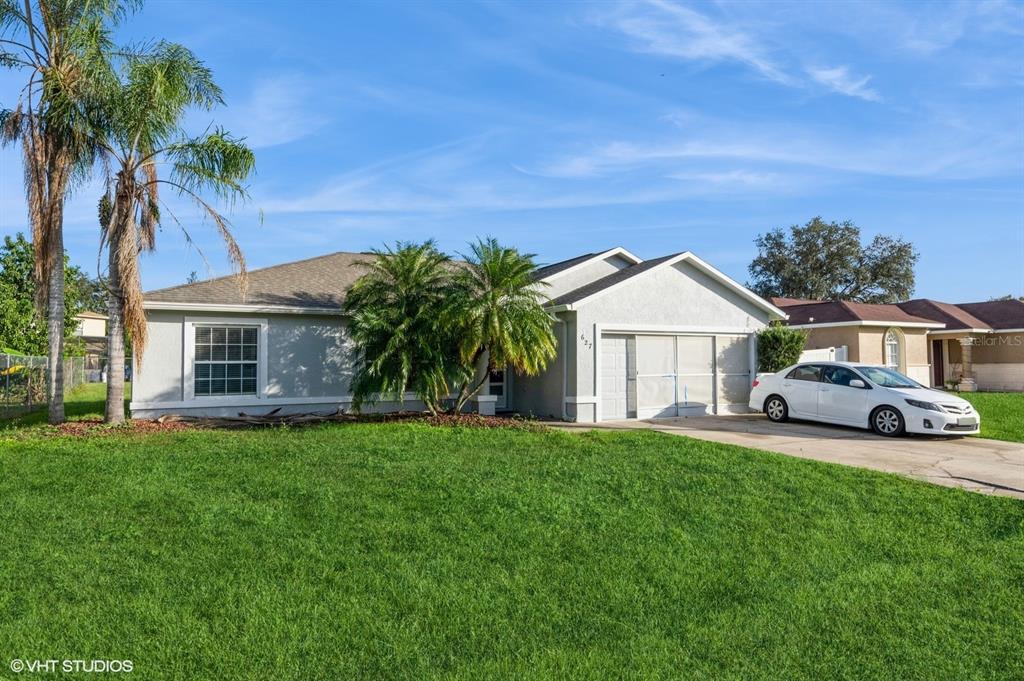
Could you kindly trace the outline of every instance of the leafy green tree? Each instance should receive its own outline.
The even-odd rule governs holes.
[[[762,297],[778,296],[827,300],[847,300],[869,303],[897,302],[911,297],[915,285],[914,267],[919,257],[912,244],[899,238],[877,234],[867,246],[861,246],[860,229],[850,221],[839,223],[823,221],[819,216],[802,226],[792,225],[788,234],[780,227],[756,238],[758,254],[748,268],[752,279],[748,286]]]
[[[454,276],[455,294],[445,316],[446,322],[457,330],[458,353],[462,363],[461,379],[455,405],[456,414],[478,392],[487,378],[487,372],[476,372],[478,362],[486,357],[490,368],[509,368],[519,373],[534,375],[542,371],[557,352],[552,317],[543,308],[548,299],[544,292],[545,285],[532,277],[536,268],[532,254],[523,254],[513,248],[503,247],[493,238],[479,240],[471,246],[471,252],[465,257],[466,265],[457,269]]]
[[[112,50],[110,28],[138,3],[128,0],[23,0],[0,0],[0,66],[21,70],[29,75],[13,109],[0,111],[0,133],[5,144],[20,139],[23,148],[26,196],[35,254],[34,272],[37,308],[46,310],[47,335],[49,422],[58,424],[64,420],[63,371],[65,295],[63,270],[63,211],[66,194],[76,178],[86,177],[93,162],[94,146],[84,115],[95,88],[109,78]]]
[[[773,373],[798,362],[807,340],[807,335],[803,330],[790,328],[777,323],[757,332],[758,371],[762,372]]]
[[[453,291],[450,258],[439,251],[432,240],[421,244],[398,242],[395,246],[373,251],[374,261],[359,265],[367,270],[348,291],[343,308],[349,316],[348,332],[357,350],[356,364],[351,389],[355,410],[379,396],[402,401],[405,392],[414,391],[432,415],[439,413],[449,392],[450,381],[460,367],[452,328],[444,323],[442,317]]]
[[[14,237],[5,236],[0,251],[0,347],[14,350],[31,355],[44,355],[48,350],[48,326],[34,303],[36,299],[35,263],[33,246],[21,232]],[[85,292],[80,283],[90,280],[77,267],[71,266],[65,256],[64,268],[66,296],[62,326],[67,339],[73,338],[77,323],[74,317],[85,309]]]
[[[129,56],[125,68],[104,93],[90,118],[94,137],[109,170],[107,199],[100,206],[103,240],[108,249],[108,335],[109,377],[105,421],[115,423],[124,421],[124,346],[126,334],[132,345],[137,367],[146,348],[147,331],[139,269],[139,252],[155,249],[156,232],[169,208],[161,201],[161,187],[191,202],[212,222],[225,243],[230,259],[237,265],[244,283],[245,261],[225,216],[210,202],[216,200],[229,204],[249,198],[244,183],[254,170],[255,154],[241,141],[220,128],[195,137],[187,135],[182,126],[186,112],[191,108],[210,109],[224,102],[210,70],[189,50],[177,44],[160,42],[148,53]],[[192,241],[182,222],[172,215],[173,223],[181,228],[186,240]]]

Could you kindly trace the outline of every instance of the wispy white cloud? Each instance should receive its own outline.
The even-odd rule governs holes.
[[[311,135],[328,124],[331,120],[321,113],[322,108],[315,106],[320,97],[307,77],[295,74],[279,74],[261,79],[254,86],[246,98],[238,102],[229,102],[230,105],[217,120],[223,120],[226,127],[237,135],[244,136],[252,148],[265,148],[289,143]]]
[[[794,168],[801,167],[882,177],[911,177],[941,179],[957,179],[994,176],[1014,171],[1021,148],[1019,138],[1011,131],[986,131],[935,124],[907,134],[835,137],[807,130],[773,126],[756,129],[741,123],[730,124],[718,122],[695,127],[686,135],[674,135],[634,142],[617,140],[596,146],[588,152],[556,156],[531,171],[544,177],[581,179],[620,176],[653,171],[662,174],[693,173],[692,166],[698,166],[698,172],[720,173],[711,163],[740,165],[739,175],[728,169],[723,177],[735,181],[753,177],[750,172],[792,173]]]
[[[597,22],[613,27],[630,38],[637,50],[670,57],[709,62],[735,62],[746,65],[765,78],[784,84],[793,84],[794,80],[774,62],[756,40],[737,28],[714,22],[707,16],[689,8],[666,0],[649,0],[643,3],[632,3],[596,17]]]
[[[635,50],[677,59],[708,63],[728,62],[743,65],[765,79],[783,85],[797,88],[820,84],[835,93],[871,101],[880,101],[879,93],[867,87],[870,76],[852,77],[847,66],[826,68],[798,67],[802,57],[786,47],[785,40],[778,47],[765,30],[763,36],[754,28],[715,18],[670,0],[645,0],[628,4],[596,15],[595,20],[598,24],[614,29],[627,37]],[[810,82],[800,71],[810,76]]]
[[[298,213],[348,214],[373,213],[383,214],[485,212],[568,209],[605,206],[655,203],[716,195],[729,190],[756,192],[785,185],[784,178],[767,172],[732,169],[714,170],[677,168],[644,182],[607,180],[579,182],[576,175],[522,172],[513,164],[494,163],[495,156],[515,153],[499,145],[499,137],[482,136],[432,148],[419,154],[409,154],[337,175],[309,192],[295,195],[261,195],[256,200],[268,215]]]
[[[807,68],[808,74],[817,82],[836,92],[853,97],[857,97],[869,101],[880,101],[881,98],[877,92],[867,86],[872,76],[857,77],[851,75],[848,68],[844,66],[827,68],[817,68],[811,67]]]

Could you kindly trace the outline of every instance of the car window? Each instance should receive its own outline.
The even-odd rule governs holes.
[[[789,379],[818,382],[820,379],[822,367],[819,365],[803,365],[795,368],[785,377]]]
[[[865,375],[872,382],[882,387],[891,388],[920,388],[924,386],[894,370],[886,368],[865,366],[864,367],[858,366],[857,369]]]
[[[860,380],[860,376],[848,368],[839,366],[828,366],[823,369],[822,378],[823,382],[843,386],[849,386],[851,380]]]

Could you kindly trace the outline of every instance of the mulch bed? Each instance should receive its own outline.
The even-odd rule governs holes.
[[[545,426],[535,421],[520,417],[484,416],[477,414],[444,414],[433,416],[419,412],[402,412],[383,414],[351,414],[340,412],[280,415],[273,412],[266,415],[253,415],[242,413],[235,417],[205,417],[169,415],[153,420],[131,419],[120,425],[108,425],[97,419],[84,419],[71,421],[55,426],[20,429],[9,434],[16,438],[21,437],[56,436],[87,437],[122,435],[143,435],[204,429],[244,429],[278,427],[295,427],[328,423],[377,423],[400,422],[420,423],[436,427],[499,428],[533,431],[545,430]]]

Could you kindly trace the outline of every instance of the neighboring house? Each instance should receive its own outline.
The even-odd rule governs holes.
[[[991,391],[1024,391],[1024,301],[1014,299],[972,303],[950,304],[924,299],[899,304],[904,310],[945,323],[945,328],[929,334],[929,360],[932,364],[933,385],[940,386],[948,382],[957,382],[961,389]]]
[[[894,305],[857,303],[844,301],[814,301],[773,297],[772,301],[789,315],[788,325],[807,331],[808,337],[805,350],[834,347],[845,347],[846,361],[889,366],[926,385],[931,382],[927,332],[944,328],[943,324],[928,318],[911,314]]]
[[[87,338],[106,338],[106,324],[108,317],[106,315],[86,310],[75,316],[77,324],[74,335]]]
[[[1024,391],[1024,302],[1016,300],[953,304],[924,299],[913,300],[902,303],[873,305],[839,301],[820,301],[773,297],[773,302],[789,315],[788,324],[808,331],[807,350],[845,346],[848,360],[891,366],[924,384],[940,388],[953,383],[959,390]]]
[[[581,421],[713,412],[744,412],[756,366],[754,333],[785,314],[689,252],[643,261],[620,247],[539,268],[536,278],[547,283],[558,346],[557,356],[542,374],[530,378],[495,369],[475,402],[481,413],[504,411]],[[230,415],[246,413],[320,411],[351,406],[352,351],[341,310],[345,294],[374,256],[354,253],[338,253],[250,272],[244,299],[233,276],[149,292],[145,296],[150,341],[133,386],[132,416],[149,419],[167,413]],[[373,405],[374,410],[396,410],[404,406],[393,401]],[[410,394],[404,408],[422,407]]]
[[[101,373],[104,367],[107,354],[107,339],[106,324],[108,319],[107,315],[89,311],[85,311],[75,316],[77,323],[74,335],[83,339],[85,359],[85,369],[88,373],[87,380],[92,381],[101,381]]]

